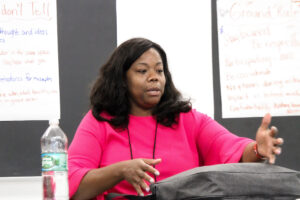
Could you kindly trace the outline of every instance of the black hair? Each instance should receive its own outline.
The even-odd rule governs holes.
[[[163,63],[164,73],[166,80],[164,93],[159,102],[152,111],[152,115],[156,118],[157,122],[165,126],[171,127],[173,124],[177,124],[179,113],[191,111],[191,105],[190,100],[184,100],[180,92],[174,86],[168,66],[167,57],[165,51],[157,44],[145,38],[134,38],[124,42],[116,48],[106,63],[100,68],[99,75],[92,88],[90,96],[90,102],[93,115],[97,120],[109,122],[113,127],[120,128],[125,128],[128,126],[130,109],[129,96],[126,80],[126,73],[133,63],[145,52],[151,48],[153,48],[159,53]],[[102,112],[107,112],[112,118],[106,118],[101,115]]]

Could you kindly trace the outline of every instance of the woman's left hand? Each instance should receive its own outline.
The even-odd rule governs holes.
[[[281,152],[281,147],[278,146],[283,144],[283,140],[282,138],[278,138],[274,137],[276,136],[278,132],[277,128],[273,126],[270,129],[269,126],[271,122],[271,116],[270,114],[266,114],[262,120],[262,122],[256,133],[257,151],[260,156],[265,158],[268,159],[268,160],[270,164],[274,164],[275,163],[276,155],[279,155]]]

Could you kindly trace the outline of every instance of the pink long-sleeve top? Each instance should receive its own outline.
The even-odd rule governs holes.
[[[252,140],[247,138],[239,137],[231,133],[217,122],[206,115],[200,113],[195,110],[192,110],[187,113],[181,113],[179,117],[179,121],[175,128],[171,128],[158,124],[155,149],[155,158],[161,158],[162,162],[155,167],[160,173],[156,181],[161,180],[186,170],[200,166],[227,163],[239,162],[243,153],[244,149]],[[82,120],[77,130],[73,140],[69,148],[69,185],[70,197],[75,193],[83,177],[89,170],[104,167],[112,164],[118,162],[131,159],[128,134],[127,130],[121,131],[117,131],[110,126],[108,122],[100,122],[95,119],[90,110]],[[136,116],[130,115],[128,129],[129,129],[133,158],[148,158],[152,159],[153,152],[156,123],[155,119],[151,116]],[[103,200],[105,195],[112,192],[115,193],[136,194],[135,190],[128,182],[124,180],[109,190],[97,196],[96,200]]]

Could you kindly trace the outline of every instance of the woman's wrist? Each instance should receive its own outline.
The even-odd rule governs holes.
[[[125,174],[128,167],[127,164],[128,166],[128,161],[126,160],[124,161],[122,161],[114,164],[116,168],[115,169],[115,176],[121,181],[125,179]]]
[[[257,158],[261,160],[265,160],[265,157],[260,154],[258,150],[258,146],[256,141],[253,146],[253,150]]]

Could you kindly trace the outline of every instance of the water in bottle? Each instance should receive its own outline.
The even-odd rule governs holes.
[[[59,126],[59,120],[50,120],[49,123],[50,125],[43,135],[41,139],[41,147],[42,155],[41,153],[42,167],[43,191],[43,200],[69,200],[68,180],[67,157],[68,140],[65,134]]]

